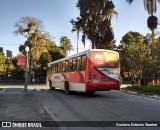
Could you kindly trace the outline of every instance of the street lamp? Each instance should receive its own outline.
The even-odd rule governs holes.
[[[28,73],[27,75],[28,71],[28,57],[29,47],[27,46],[26,45],[25,50],[27,53],[26,59],[26,63],[25,76],[25,92],[27,92],[27,77]]]

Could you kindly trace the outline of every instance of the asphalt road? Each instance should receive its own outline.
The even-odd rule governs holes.
[[[62,91],[57,90],[55,91],[43,90],[45,91],[34,91],[34,93],[39,102],[40,102],[53,119],[55,121],[160,121],[160,100],[156,100],[139,96],[124,93],[116,91],[101,92],[97,92],[93,95],[87,95],[83,93],[75,93],[72,95],[67,95]],[[122,127],[113,129],[137,129],[143,130],[150,129],[158,129],[160,128],[140,127],[128,127],[130,128],[125,127]],[[102,127],[100,128],[96,127],[91,129],[112,129],[114,128]],[[81,128],[75,128],[78,129],[83,129]]]
[[[47,117],[43,119],[54,121],[72,121],[70,125],[71,127],[66,127],[54,128],[52,129],[65,130],[105,130],[103,129],[112,130],[116,129],[121,130],[148,130],[153,129],[157,130],[160,128],[154,127],[96,127],[84,127],[82,126],[91,123],[87,121],[89,121],[132,121],[160,121],[160,99],[156,100],[152,98],[148,97],[130,94],[123,93],[118,91],[97,92],[93,95],[87,95],[83,93],[75,93],[72,95],[67,95],[62,91],[57,90],[55,91],[51,91],[44,85],[36,85],[28,86],[29,92],[26,98],[24,91],[23,93],[24,86],[14,86],[0,86],[1,87],[6,89],[5,93],[1,93],[1,99],[5,99],[7,100],[2,100],[0,108],[2,109],[0,118],[8,120],[9,118],[13,116],[15,117],[10,119],[24,119],[23,111],[29,114],[25,115],[25,120],[37,120],[42,119],[42,115],[43,116]],[[15,106],[15,111],[18,111],[18,115],[21,114],[21,116],[16,116],[16,113],[12,112],[13,110],[13,106]],[[73,127],[77,123],[83,127]],[[78,122],[82,120],[84,122]],[[37,115],[35,114],[37,110]],[[33,116],[32,119],[29,118]],[[97,123],[95,122],[95,126]]]

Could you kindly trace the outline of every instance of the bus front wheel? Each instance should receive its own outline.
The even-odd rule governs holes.
[[[69,95],[71,92],[70,93],[69,83],[67,82],[65,82],[65,93]]]
[[[49,81],[49,84],[50,90],[54,90],[55,89],[52,85],[52,81]]]

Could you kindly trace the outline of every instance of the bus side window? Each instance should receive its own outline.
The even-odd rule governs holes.
[[[69,62],[69,67],[68,65],[69,69],[68,71],[72,71],[72,59],[70,59]]]
[[[57,68],[57,64],[55,64],[55,73],[57,73],[58,69]]]
[[[68,72],[69,71],[69,67],[68,60],[65,61],[65,67],[66,65],[65,70],[65,72]]]
[[[62,64],[62,72],[65,72],[65,61],[63,61]]]
[[[85,70],[86,68],[86,56],[82,56],[82,63],[81,70]]]
[[[81,57],[78,57],[77,60],[77,71],[80,71],[81,69]]]
[[[52,73],[53,75],[54,66],[52,64],[49,69],[51,70],[49,70],[51,75]]]
[[[54,72],[54,66],[52,64],[50,68],[50,73],[53,74]]]
[[[51,74],[51,67],[47,67],[47,74]]]
[[[73,61],[73,65],[72,70],[75,71],[76,71],[76,58],[74,58]]]
[[[54,65],[53,68],[53,73],[56,73],[56,65]]]
[[[59,62],[58,65],[58,73],[62,72],[61,71],[61,62]]]
[[[63,70],[63,62],[60,62],[60,67],[61,65],[60,70],[61,73]]]

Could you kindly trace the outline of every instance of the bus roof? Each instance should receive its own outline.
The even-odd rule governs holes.
[[[75,58],[79,56],[81,56],[87,54],[91,54],[88,52],[95,51],[106,51],[116,53],[118,54],[118,52],[112,50],[100,49],[89,49],[84,51],[83,51],[76,54],[71,55],[58,60],[48,63],[48,67],[49,66],[56,63],[70,59]]]

